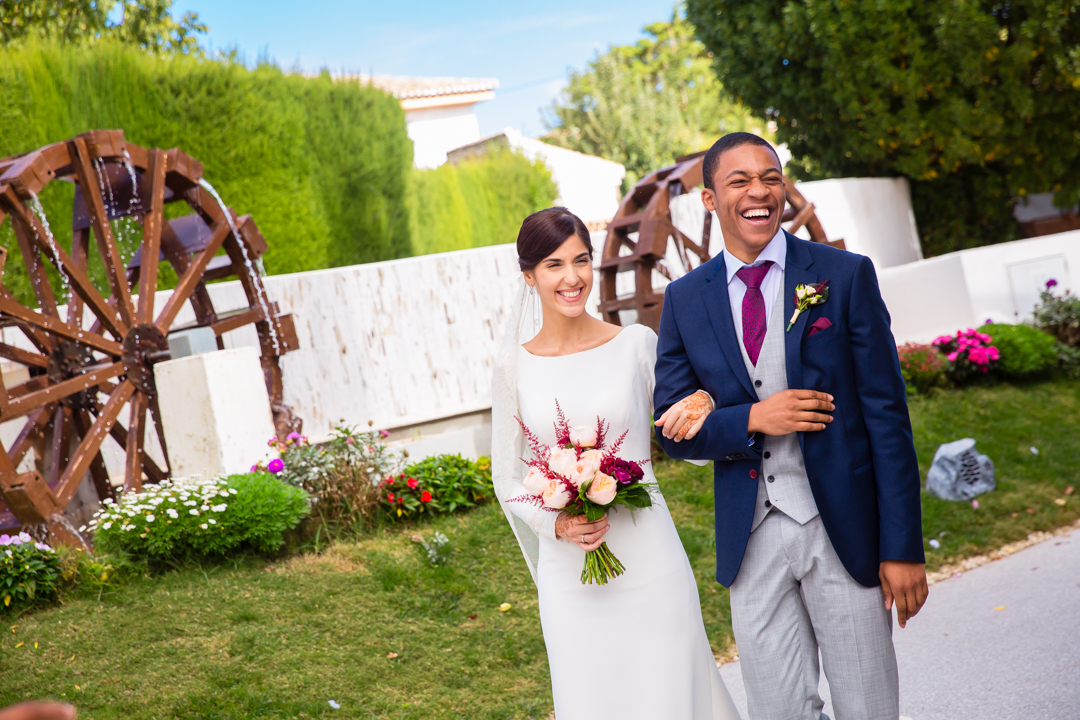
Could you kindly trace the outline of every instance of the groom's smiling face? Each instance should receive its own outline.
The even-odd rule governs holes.
[[[712,180],[712,189],[704,188],[702,200],[706,208],[716,212],[728,251],[744,262],[753,262],[779,230],[786,200],[781,164],[771,148],[753,144],[746,144],[725,151],[718,159],[717,168]]]

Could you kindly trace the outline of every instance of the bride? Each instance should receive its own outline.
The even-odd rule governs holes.
[[[493,477],[495,489],[536,582],[557,720],[704,720],[735,720],[740,718],[719,675],[703,625],[696,581],[661,493],[653,493],[653,507],[631,513],[623,506],[597,522],[521,502],[507,502],[528,492],[522,483],[525,449],[517,417],[547,445],[555,445],[556,400],[571,425],[594,425],[598,416],[610,422],[612,439],[628,431],[619,456],[632,461],[650,457],[656,333],[644,326],[616,327],[594,318],[584,311],[593,284],[592,247],[585,224],[563,207],[537,212],[525,219],[516,242],[523,281],[496,364],[493,386]],[[605,542],[627,570],[604,586],[580,583],[584,554]],[[672,408],[671,431],[692,437],[705,419],[693,408],[704,394],[698,393]],[[656,482],[648,464],[643,482]]]

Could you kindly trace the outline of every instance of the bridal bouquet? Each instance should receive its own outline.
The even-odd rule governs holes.
[[[531,459],[523,460],[530,468],[523,482],[530,494],[512,498],[509,502],[531,502],[553,512],[564,511],[571,515],[585,515],[590,522],[601,519],[610,507],[625,505],[632,509],[652,506],[650,491],[656,486],[641,483],[644,474],[641,466],[649,461],[628,461],[616,456],[627,432],[608,446],[605,439],[610,425],[598,417],[595,426],[570,426],[556,400],[557,418],[555,424],[556,446],[547,446],[518,418],[519,424],[531,448]],[[581,576],[582,584],[594,583],[604,585],[611,578],[622,574],[625,568],[604,542],[598,549],[587,552]]]

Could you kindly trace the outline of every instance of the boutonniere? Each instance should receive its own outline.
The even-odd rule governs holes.
[[[796,308],[785,331],[790,332],[801,313],[802,313],[812,306],[822,304],[827,300],[829,295],[828,280],[822,283],[808,285],[802,284],[796,286],[795,293],[795,302]]]

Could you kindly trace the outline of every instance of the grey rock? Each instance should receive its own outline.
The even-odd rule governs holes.
[[[996,488],[996,481],[992,459],[974,449],[977,442],[969,437],[956,441],[944,444],[939,447],[927,476],[926,489],[931,496],[952,501],[966,501]]]

